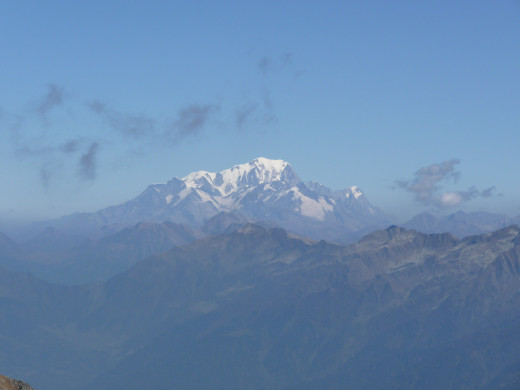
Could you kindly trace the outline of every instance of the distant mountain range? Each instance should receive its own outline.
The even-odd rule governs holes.
[[[448,233],[426,234],[394,226],[371,233],[357,243],[347,246],[295,236],[282,229],[247,223],[225,234],[209,236],[146,258],[106,282],[77,286],[66,286],[44,282],[28,274],[0,270],[0,359],[4,373],[30,381],[36,388],[77,390],[126,388],[241,389],[430,389],[453,388],[490,389],[520,389],[520,227],[512,226],[487,234],[459,239]],[[132,237],[140,229],[161,229],[168,236],[169,226],[139,225],[125,233]],[[237,221],[232,215],[226,214],[210,226],[231,227]]]
[[[366,197],[356,185],[339,191],[334,191],[316,182],[302,182],[287,161],[259,158],[250,162],[216,173],[201,171],[192,173],[183,179],[174,178],[165,184],[150,185],[141,195],[120,205],[112,206],[94,213],[78,213],[55,220],[41,222],[31,226],[24,238],[15,242],[0,232],[0,265],[12,270],[28,271],[48,281],[71,284],[105,280],[129,268],[141,259],[167,250],[173,246],[185,244],[209,235],[229,233],[250,222],[267,227],[280,227],[292,233],[318,240],[323,239],[345,245],[355,242],[373,231],[397,223],[394,219],[370,204]],[[400,226],[426,233],[439,233],[448,232],[459,238],[493,231],[520,222],[520,217],[510,218],[504,215],[479,212],[467,213],[461,211],[439,218],[425,211]]]
[[[460,238],[473,235],[491,232],[513,224],[520,224],[520,216],[511,218],[503,214],[490,213],[484,212],[476,212],[466,213],[458,210],[458,212],[438,218],[427,212],[421,213],[402,225],[404,227],[427,233],[437,233],[448,232]]]
[[[195,172],[183,178],[149,186],[141,195],[125,203],[92,213],[80,213],[33,225],[27,237],[15,241],[0,232],[0,363],[5,374],[27,380],[38,388],[78,390],[125,388],[240,389],[438,389],[443,388],[520,389],[520,238],[519,217],[511,218],[498,214],[458,212],[441,218],[425,212],[400,226],[389,226],[394,219],[372,206],[356,185],[336,192],[316,182],[303,183],[287,162],[261,158],[217,173]]]
[[[150,222],[161,223],[167,221],[188,226],[192,228],[198,228],[211,218],[222,212],[230,212],[241,215],[245,219],[283,228],[295,233],[321,239],[333,240],[337,237],[364,229],[374,229],[384,227],[391,223],[392,219],[370,203],[358,186],[352,186],[340,191],[334,191],[316,182],[303,183],[288,162],[281,160],[272,160],[264,158],[258,158],[248,163],[236,166],[217,173],[202,171],[192,173],[182,179],[174,178],[164,184],[151,185],[137,197],[120,205],[112,206],[94,213],[78,213],[55,220],[34,224],[32,231],[37,233],[47,227],[53,227],[59,231],[82,236],[99,237],[142,222]]]

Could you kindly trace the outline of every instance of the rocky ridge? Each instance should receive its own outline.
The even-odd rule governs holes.
[[[30,385],[22,381],[14,379],[1,375],[0,376],[0,390],[34,390]]]

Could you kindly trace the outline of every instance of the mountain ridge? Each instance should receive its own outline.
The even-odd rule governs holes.
[[[93,213],[78,213],[34,225],[34,229],[51,226],[59,230],[72,231],[96,237],[113,232],[140,222],[159,222],[169,221],[197,228],[201,227],[207,220],[222,212],[238,213],[247,219],[255,220],[279,226],[297,234],[306,235],[319,239],[323,238],[331,240],[340,232],[354,232],[367,227],[383,227],[391,219],[380,210],[372,206],[358,186],[348,187],[344,190],[334,191],[316,182],[304,183],[298,176],[287,161],[258,158],[248,163],[238,165],[220,172],[197,171],[190,174],[181,179],[174,178],[163,184],[152,184],[136,197],[119,205],[111,206]]]
[[[448,234],[426,234],[394,226],[370,234],[356,244],[346,246],[296,237],[282,229],[248,223],[225,234],[209,236],[143,259],[105,282],[79,286],[65,286],[47,283],[26,274],[0,270],[0,324],[0,358],[8,372],[15,372],[41,388],[68,389],[157,388],[166,383],[177,388],[268,388],[272,389],[343,388],[347,382],[352,389],[374,388],[427,389],[467,386],[484,389],[498,388],[514,389],[520,379],[519,338],[520,302],[520,227],[511,226],[492,233],[459,239]]]

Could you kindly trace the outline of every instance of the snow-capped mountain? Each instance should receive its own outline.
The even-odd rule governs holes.
[[[201,226],[205,221],[221,212],[231,212],[240,214],[244,217],[271,225],[278,225],[296,233],[308,235],[318,238],[332,239],[346,232],[356,231],[371,226],[377,227],[384,226],[389,219],[380,211],[370,204],[359,187],[354,186],[338,191],[334,191],[316,182],[302,182],[289,163],[282,160],[273,160],[265,158],[258,158],[248,163],[239,165],[219,172],[210,172],[202,171],[194,172],[181,179],[174,178],[164,184],[153,184],[137,197],[123,204],[106,208],[96,213],[86,214],[77,214],[63,218],[62,222],[76,222],[96,229],[111,225],[123,227],[143,221],[158,222],[169,221],[185,224],[194,227]]]

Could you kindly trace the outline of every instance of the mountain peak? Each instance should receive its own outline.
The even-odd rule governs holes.
[[[226,196],[238,190],[264,184],[270,184],[274,182],[280,182],[292,186],[298,184],[300,180],[288,162],[281,160],[275,160],[259,157],[248,163],[233,166],[233,167],[216,173],[203,171],[193,172],[181,180],[186,183],[186,188],[203,189],[209,186],[217,190],[221,196]]]
[[[339,232],[353,232],[363,228],[387,225],[389,218],[380,211],[372,207],[358,186],[348,187],[342,190],[334,191],[316,182],[306,183],[302,182],[289,163],[283,160],[259,157],[251,161],[218,172],[196,171],[182,178],[173,177],[168,183],[151,185],[139,196],[121,205],[109,207],[96,213],[67,219],[77,225],[82,218],[81,229],[90,224],[99,227],[109,225],[132,226],[141,221],[156,222],[171,221],[198,228],[205,222],[221,212],[231,212],[240,214],[247,220],[263,221],[270,225],[278,225],[300,235],[311,235],[315,238],[335,239]]]

